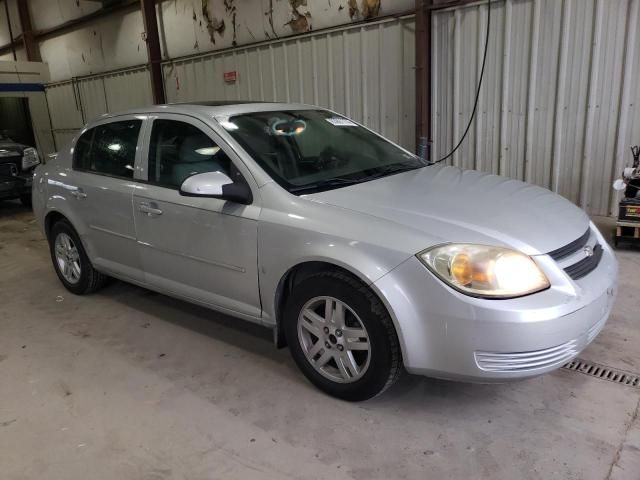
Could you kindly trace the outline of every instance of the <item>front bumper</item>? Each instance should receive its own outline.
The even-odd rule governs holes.
[[[604,252],[598,268],[577,281],[572,280],[547,257],[539,263],[550,279],[563,277],[561,282],[552,282],[552,287],[536,294],[508,300],[491,300],[469,297],[448,287],[429,272],[417,258],[411,258],[376,282],[374,286],[385,303],[393,318],[402,348],[405,367],[409,372],[433,377],[480,382],[503,381],[534,376],[556,369],[573,358],[592,341],[604,326],[612,308],[617,285],[617,263],[613,252],[598,232]]]
[[[32,171],[28,175],[10,176],[0,176],[0,200],[19,198],[20,196],[30,194],[32,187]]]

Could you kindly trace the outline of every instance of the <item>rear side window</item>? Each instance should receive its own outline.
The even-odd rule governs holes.
[[[136,148],[142,120],[129,120],[127,121],[114,122],[98,126],[84,133],[77,142],[74,154],[74,168],[117,177],[132,178],[134,170]]]

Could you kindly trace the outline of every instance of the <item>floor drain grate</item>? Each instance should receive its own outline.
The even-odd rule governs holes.
[[[616,369],[588,361],[577,358],[563,366],[564,369],[570,370],[612,382],[633,387],[640,388],[640,375],[635,374],[621,370]]]

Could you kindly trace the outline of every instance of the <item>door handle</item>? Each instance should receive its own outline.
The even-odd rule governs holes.
[[[73,196],[77,199],[83,199],[87,198],[87,194],[80,188],[73,190],[70,192],[72,196]]]
[[[155,208],[158,206],[154,203],[148,203],[144,202],[139,204],[139,210],[144,213],[145,213],[149,216],[157,216],[162,215],[163,211],[161,209]]]

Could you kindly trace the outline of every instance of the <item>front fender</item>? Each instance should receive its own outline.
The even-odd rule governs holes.
[[[310,262],[321,262],[334,265],[348,271],[368,285],[372,284],[409,257],[405,252],[392,250],[373,243],[352,239],[313,228],[292,228],[291,225],[268,221],[262,218],[259,224],[258,246],[260,289],[264,322],[268,325],[275,325],[277,308],[276,299],[278,288],[283,278],[296,266]]]

